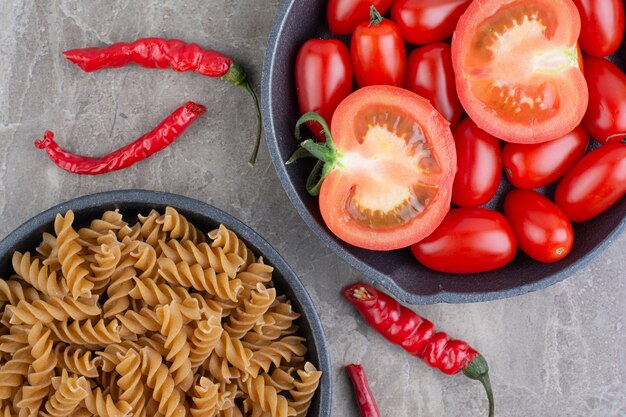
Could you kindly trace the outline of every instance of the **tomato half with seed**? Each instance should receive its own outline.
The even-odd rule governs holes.
[[[563,178],[558,185],[555,192],[555,202],[571,221],[578,222],[589,220],[607,210],[626,194],[626,144],[617,142],[604,145],[590,152],[574,165]]]
[[[621,141],[626,143],[626,74],[618,67],[607,59],[587,56],[584,59],[584,71],[589,89],[589,105],[583,120],[583,124],[594,138],[602,143]]]
[[[424,45],[450,38],[460,17],[470,4],[472,0],[396,0],[392,7],[391,13],[392,19],[399,27],[402,35],[406,42],[419,45]]]
[[[452,183],[456,169],[456,156],[454,142],[446,120],[423,98],[407,90],[391,86],[373,86],[360,89],[350,95],[338,106],[332,119],[330,139],[324,144],[304,141],[302,147],[325,163],[322,173],[323,181],[319,190],[319,201],[321,214],[327,226],[339,238],[353,245],[366,249],[389,250],[406,247],[431,234],[449,211]],[[301,118],[299,125],[307,118]]]
[[[451,129],[455,128],[460,121],[463,113],[463,109],[457,95],[451,57],[450,46],[440,41],[414,50],[409,56],[407,64],[405,88],[429,100],[433,105],[451,124]]]
[[[453,132],[457,154],[457,164],[458,170],[453,185],[452,200],[454,204],[464,207],[472,207],[484,205],[492,199],[499,186],[502,172],[501,159],[500,141],[477,126],[470,118],[466,118]]]
[[[511,183],[515,186],[522,189],[533,189],[545,186],[557,180],[584,155],[589,143],[589,135],[583,126],[579,125],[571,132],[560,138],[551,141],[538,144],[520,144],[506,143],[502,151],[502,163],[506,174]]]
[[[515,235],[519,248],[532,258],[540,262],[549,263],[559,261],[568,255],[573,245],[574,239],[574,233],[570,221],[556,205],[544,196],[534,191],[528,190],[513,190],[506,195],[504,206],[504,213]]]
[[[555,139],[573,130],[581,121],[587,107],[588,95],[586,84],[582,71],[577,40],[580,30],[580,17],[574,4],[569,0],[482,0],[473,2],[459,20],[452,41],[452,55],[458,94],[465,110],[480,128],[505,141],[516,143],[539,143]]]
[[[573,0],[579,11],[582,22],[582,26],[579,41],[581,49],[591,55],[601,57],[607,56],[613,54],[618,48],[623,38],[625,21],[623,0]]]
[[[311,39],[302,45],[297,56],[295,76],[297,97],[301,113],[316,112],[329,122],[336,108],[342,100],[352,92],[353,76],[350,54],[346,45],[338,40],[331,40]],[[312,122],[307,125],[319,140],[325,140],[324,134],[319,123]]]
[[[400,87],[404,85],[406,64],[406,48],[395,23],[387,19],[383,19],[377,11],[373,10],[370,22],[362,23],[355,30],[351,42],[351,57],[357,84],[361,87],[373,85],[390,85]]]
[[[484,272],[500,268],[508,263],[514,258],[517,247],[513,232],[506,218],[499,212],[483,208],[460,208],[452,209],[439,226],[431,235],[411,247],[412,252],[418,261],[427,267],[440,272],[464,274]]]
[[[330,30],[334,35],[346,35],[351,34],[360,23],[368,22],[370,17],[370,9],[371,5],[375,6],[378,11],[384,15],[391,6],[394,0],[329,0],[327,10],[327,17]]]

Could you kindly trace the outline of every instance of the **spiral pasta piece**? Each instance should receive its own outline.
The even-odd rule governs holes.
[[[251,373],[252,371],[250,367],[250,360],[252,357],[252,351],[249,349],[244,347],[240,340],[231,338],[225,330],[221,335],[220,339],[215,349],[216,354],[220,357],[227,359],[229,363],[238,369],[246,373]]]
[[[57,362],[57,366],[74,374],[91,378],[95,378],[99,376],[98,368],[102,363],[102,358],[93,356],[92,352],[83,348],[64,344],[65,343],[57,343],[54,348],[54,352]]]
[[[243,305],[238,306],[234,314],[230,315],[228,323],[224,325],[225,329],[232,338],[240,339],[254,327],[256,323],[260,321],[268,310],[274,301],[276,296],[276,290],[273,288],[266,288],[262,283],[258,283],[255,289],[251,291],[249,298],[243,300]]]
[[[68,293],[67,283],[53,271],[50,271],[48,265],[42,265],[37,258],[31,259],[30,252],[21,253],[16,251],[13,255],[12,260],[12,266],[18,276],[38,290],[51,297],[62,297]]]
[[[97,354],[102,360],[102,370],[105,372],[112,372],[120,362],[122,357],[126,355],[129,350],[134,350],[139,352],[144,348],[149,348],[160,354],[163,357],[167,356],[168,350],[164,347],[165,339],[161,334],[155,334],[149,337],[141,337],[137,339],[137,341],[128,340],[118,343],[110,344],[102,351],[97,352]]]
[[[13,354],[18,350],[28,345],[28,334],[30,329],[25,327],[19,326],[11,326],[10,333],[0,336],[0,352],[6,353]]]
[[[218,395],[219,385],[212,382],[207,377],[201,377],[199,383],[199,384],[194,387],[194,394],[192,399],[194,404],[190,409],[190,413],[192,417],[213,417],[217,414],[218,408]]]
[[[30,346],[24,346],[24,347],[15,352],[10,360],[5,363],[0,369],[0,400],[6,400],[12,398],[22,384],[23,379],[27,375],[30,365],[33,360]]]
[[[83,385],[87,391],[87,395],[84,399],[85,408],[93,415],[101,417],[125,417],[129,415],[132,410],[131,405],[127,402],[122,400],[115,402],[111,394],[104,394],[101,388],[97,388],[94,390],[89,389],[89,383],[85,381],[86,385]]]
[[[50,323],[54,321],[81,320],[99,316],[101,312],[100,308],[97,304],[97,295],[92,296],[87,298],[74,299],[70,295],[63,298],[50,298],[47,300],[37,300],[30,302],[24,300],[19,302],[16,306],[10,306],[6,309],[11,312],[10,324],[22,324],[33,325],[38,322],[46,323]]]
[[[90,279],[94,284],[92,291],[95,294],[102,294],[109,284],[114,273],[121,259],[122,254],[120,246],[114,236],[115,241],[107,243],[103,243],[98,247],[99,252],[94,255],[95,263],[90,265],[92,273]]]
[[[142,237],[143,241],[156,248],[158,247],[158,243],[166,238],[166,233],[163,229],[163,226],[156,221],[160,216],[159,212],[153,210],[146,216],[139,215],[138,218],[141,225],[140,230],[140,236]]]
[[[21,281],[11,279],[9,280],[0,279],[0,306],[6,303],[16,306],[22,300],[31,302],[40,298],[40,296],[36,289]]]
[[[129,349],[125,355],[117,354],[121,362],[114,368],[120,377],[117,381],[117,385],[121,392],[118,399],[125,401],[130,404],[134,417],[146,417],[144,393],[145,389],[141,377],[141,358],[138,352],[134,349]]]
[[[244,264],[244,260],[236,254],[232,253],[225,253],[221,247],[214,248],[204,242],[197,245],[190,241],[179,242],[174,239],[172,239],[167,242],[160,241],[159,243],[163,256],[174,261],[175,263],[184,262],[190,265],[199,264],[203,269],[212,268],[218,273],[226,273],[230,278],[234,278],[240,268]]]
[[[152,398],[159,403],[158,411],[166,417],[185,417],[186,411],[184,404],[185,400],[184,396],[178,388],[169,373],[167,366],[163,364],[161,355],[157,352],[148,348],[143,348],[140,353],[142,358],[141,367],[141,372],[146,378],[146,384],[153,390],[152,394]]]
[[[246,269],[241,271],[237,274],[237,278],[240,279],[245,289],[252,290],[260,283],[265,285],[271,282],[273,272],[274,268],[264,263],[263,259],[261,256],[257,261],[248,265]]]
[[[135,241],[129,241],[124,238],[124,248],[122,252],[122,257],[118,266],[111,277],[111,281],[107,290],[108,300],[103,304],[104,317],[106,318],[114,316],[124,311],[129,307],[130,303],[129,293],[134,286],[133,279],[136,275],[136,271],[134,268],[135,259],[129,254],[137,248],[139,242]]]
[[[102,318],[94,326],[90,320],[82,321],[75,321],[70,324],[66,321],[57,323],[55,322],[48,324],[52,331],[59,340],[66,343],[80,344],[88,346],[105,346],[112,343],[119,343],[121,339],[118,332],[119,324],[115,319],[106,324]]]
[[[238,238],[236,234],[221,224],[218,229],[212,231],[207,235],[214,241],[210,244],[214,248],[220,248],[227,254],[234,254],[242,259],[241,269],[246,270],[248,266],[255,260],[254,255],[250,249]]]
[[[84,261],[79,254],[82,249],[81,245],[77,242],[78,234],[73,228],[74,215],[72,211],[68,210],[64,217],[57,213],[54,223],[54,229],[57,237],[58,253],[58,257],[61,264],[63,274],[67,282],[67,285],[73,297],[76,298],[80,296],[91,296],[91,290],[95,285],[87,279],[89,272],[84,265]]]
[[[68,376],[64,371],[62,376],[53,378],[52,382],[55,387],[54,394],[45,404],[45,408],[49,416],[56,417],[66,417],[72,415],[72,413],[87,396],[88,392],[84,387],[89,384],[84,377],[77,378]]]
[[[159,307],[156,311],[157,316],[161,324],[160,333],[166,337],[164,346],[169,351],[165,358],[171,362],[169,370],[173,377],[176,384],[180,386],[183,391],[188,391],[191,387],[193,383],[193,374],[191,370],[191,363],[189,358],[190,352],[190,347],[185,332],[183,332],[183,319],[178,302],[173,303]]]
[[[157,278],[157,254],[155,248],[143,242],[137,248],[137,250],[131,254],[136,260],[134,267],[142,273],[139,276],[140,279],[147,278]]]
[[[220,339],[223,329],[221,325],[221,318],[219,312],[215,312],[212,314],[205,314],[206,319],[199,321],[190,339],[191,343],[190,361],[193,369],[196,369],[207,360],[215,348]]]
[[[95,242],[97,242],[100,237],[111,233],[119,239],[120,239],[131,234],[131,229],[126,221],[124,221],[121,213],[117,210],[110,210],[104,212],[100,219],[96,219],[92,220],[88,228],[82,228],[78,230],[78,234],[81,241],[85,246],[91,246]]]
[[[284,370],[280,368],[275,368],[271,375],[267,373],[263,375],[266,385],[270,385],[277,389],[277,391],[287,391],[291,390],[295,388],[295,381],[294,377]]]
[[[164,232],[169,232],[169,238],[178,239],[182,242],[188,240],[189,240],[195,244],[198,244],[205,241],[204,235],[200,232],[182,215],[178,211],[172,207],[166,207],[165,214],[157,219],[156,222],[162,225]]]
[[[249,396],[251,400],[259,405],[263,411],[270,412],[271,417],[283,417],[294,416],[296,412],[289,404],[285,396],[278,394],[277,390],[272,385],[266,385],[265,380],[262,376],[254,377],[248,376],[246,379],[242,378],[242,388]]]
[[[267,346],[262,347],[258,350],[254,351],[251,360],[251,368],[254,375],[258,374],[259,369],[263,369],[267,373],[272,365],[279,367],[283,362],[288,363],[291,361],[293,356],[302,356],[306,354],[307,348],[304,343],[305,339],[301,337],[293,336],[288,336]]]
[[[158,259],[159,269],[159,273],[168,283],[186,286],[190,286],[197,290],[204,291],[210,294],[226,300],[237,301],[237,296],[242,287],[240,279],[230,279],[226,273],[216,274],[214,269],[208,268],[203,270],[201,266],[197,264],[189,266],[186,262],[175,263],[171,259],[165,258]]]
[[[230,364],[226,358],[220,358],[214,351],[210,356],[208,360],[203,363],[202,366],[209,374],[212,378],[221,383],[229,384],[233,381],[231,380],[240,378],[242,374],[237,368],[229,366]]]
[[[289,391],[293,400],[288,403],[296,412],[296,417],[305,417],[310,406],[312,399],[319,384],[321,376],[321,372],[318,371],[312,363],[307,362],[302,370],[298,370],[297,373],[300,379],[294,382],[295,388]]]

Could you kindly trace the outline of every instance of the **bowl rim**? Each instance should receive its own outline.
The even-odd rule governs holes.
[[[320,318],[314,304],[307,291],[294,271],[274,248],[260,235],[251,228],[235,217],[207,203],[188,197],[171,193],[146,190],[129,189],[103,192],[78,197],[56,205],[34,216],[20,225],[0,241],[0,258],[12,251],[15,246],[34,231],[52,224],[57,213],[63,213],[70,209],[75,211],[100,208],[102,204],[121,204],[170,205],[175,208],[190,212],[223,224],[260,251],[273,267],[278,270],[300,303],[300,313],[307,317],[317,351],[317,357],[322,375],[319,387],[319,417],[330,417],[332,397],[332,377],[330,351]]]
[[[269,37],[264,59],[262,75],[261,104],[265,136],[272,162],[282,185],[290,200],[300,216],[308,226],[327,247],[337,254],[351,266],[388,290],[400,301],[411,304],[459,303],[471,303],[495,300],[518,296],[546,288],[564,280],[578,270],[586,265],[613,242],[626,227],[626,216],[622,217],[621,222],[596,246],[575,262],[557,272],[539,280],[524,284],[511,288],[485,292],[459,293],[442,290],[436,293],[425,295],[417,294],[406,291],[387,275],[378,271],[360,260],[338,244],[335,237],[328,231],[319,225],[308,211],[302,199],[300,199],[288,172],[286,166],[279,153],[276,126],[271,113],[274,102],[270,83],[273,75],[277,68],[274,63],[278,48],[277,41],[285,26],[285,17],[296,3],[296,0],[283,0],[276,15]]]

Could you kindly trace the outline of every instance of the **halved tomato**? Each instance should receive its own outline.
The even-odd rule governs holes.
[[[479,127],[491,134],[508,142],[519,143],[540,143],[555,139],[573,130],[581,121],[587,107],[588,95],[577,41],[580,31],[580,19],[577,9],[571,0],[483,0],[473,2],[459,21],[452,40],[452,55],[459,97],[466,111]]]
[[[340,103],[332,117],[332,125],[325,144],[305,140],[300,150],[289,161],[311,154],[324,162],[321,188],[310,183],[309,192],[313,194],[318,190],[321,215],[329,228],[339,238],[358,247],[377,250],[390,250],[406,247],[419,241],[434,231],[449,211],[452,185],[456,169],[456,153],[448,122],[427,100],[412,92],[394,86],[369,86],[357,90]],[[309,113],[298,120],[298,127],[310,120],[319,120],[318,115]]]

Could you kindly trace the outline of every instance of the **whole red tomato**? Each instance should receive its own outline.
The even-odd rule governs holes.
[[[583,124],[594,138],[602,143],[617,141],[623,141],[626,137],[626,75],[616,65],[605,59],[589,56],[585,56],[583,60],[584,66],[584,72],[589,92],[589,103],[583,120]]]
[[[413,44],[422,45],[444,40],[450,38],[460,17],[471,3],[471,0],[396,0],[392,7],[391,13],[392,19],[398,24],[401,33],[405,41]]]
[[[528,190],[513,190],[505,197],[504,212],[515,235],[519,247],[532,258],[538,261],[548,263],[559,261],[569,254],[574,240],[574,234],[570,221],[556,205],[544,196],[534,191]]]
[[[346,35],[351,34],[360,23],[368,22],[370,18],[370,6],[375,6],[378,11],[383,15],[387,12],[394,0],[329,0],[327,10],[327,17],[330,30],[334,35]]]
[[[436,230],[429,236],[411,247],[412,252],[419,262],[431,269],[443,272],[464,274],[484,272],[499,268],[507,264],[514,258],[517,247],[515,237],[507,220],[501,213],[492,210],[481,208],[459,208],[451,210]]]
[[[451,124],[450,128],[454,129],[462,117],[463,109],[457,95],[453,68],[452,63],[450,46],[444,43],[438,42],[430,45],[415,49],[409,56],[407,64],[407,73],[405,87],[427,99]]]
[[[579,45],[584,51],[593,56],[602,57],[610,55],[616,51],[621,43],[624,33],[625,16],[624,15],[624,6],[621,0],[574,0],[580,14],[581,20],[581,33],[579,39]]]
[[[404,85],[406,58],[405,46],[402,38],[395,23],[387,19],[383,19],[373,6],[370,22],[360,24],[355,30],[351,42],[351,54],[353,66],[357,82],[360,87],[375,85],[389,85],[401,87]]]
[[[575,163],[584,155],[589,143],[589,136],[583,126],[579,125],[571,132],[562,137],[552,141],[536,144],[522,144],[506,143],[502,151],[502,161],[505,172],[513,186],[524,189],[532,189],[545,186],[557,180]]]
[[[458,170],[453,183],[452,202],[463,207],[471,207],[483,205],[490,201],[497,191],[501,177],[500,140],[479,128],[470,118],[466,118],[453,132],[457,154],[457,164]]]
[[[350,58],[350,54],[346,45],[336,40],[327,40],[313,39],[303,43],[296,60],[296,72],[295,76],[297,95],[301,113],[314,112],[320,114],[329,125],[334,111],[341,101],[352,92],[353,74]],[[318,122],[308,122],[307,125],[319,140],[325,140],[325,136],[321,127]]]
[[[571,168],[558,185],[555,192],[555,202],[571,221],[580,222],[588,220],[604,212],[620,199],[626,192],[626,145],[619,142],[605,145],[598,148],[587,154]]]

